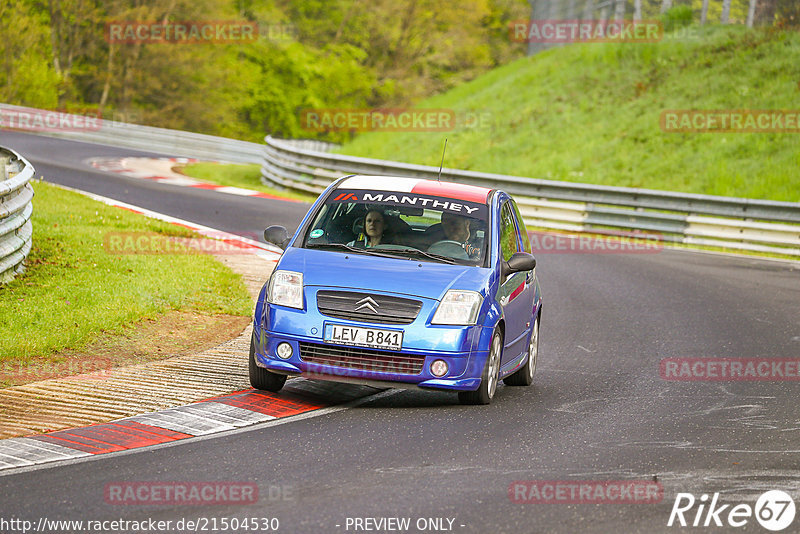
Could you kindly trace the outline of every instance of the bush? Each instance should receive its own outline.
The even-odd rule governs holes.
[[[679,5],[670,9],[661,16],[661,21],[664,27],[664,31],[667,32],[673,31],[689,25],[692,23],[694,14],[692,8],[687,5]]]

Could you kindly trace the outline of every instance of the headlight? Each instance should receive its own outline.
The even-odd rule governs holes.
[[[431,324],[448,325],[472,325],[476,324],[478,315],[482,301],[482,298],[479,293],[471,291],[449,290],[445,295],[438,307]]]
[[[272,304],[280,305],[294,308],[303,309],[303,277],[302,273],[287,271],[276,271],[271,278],[268,293],[268,302]]]

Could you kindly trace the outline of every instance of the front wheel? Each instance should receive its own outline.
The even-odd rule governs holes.
[[[459,392],[458,394],[460,403],[466,405],[483,405],[490,404],[496,392],[498,382],[500,365],[503,347],[501,334],[495,330],[492,339],[491,346],[482,375],[481,383],[478,389],[474,391]]]
[[[513,374],[504,379],[504,384],[512,386],[528,386],[532,384],[537,362],[538,353],[539,331],[539,318],[537,315],[531,333],[527,361],[525,365]]]
[[[256,389],[274,392],[280,391],[288,378],[284,375],[273,373],[256,365],[255,344],[255,337],[253,333],[250,344],[249,357],[249,379],[252,387]]]

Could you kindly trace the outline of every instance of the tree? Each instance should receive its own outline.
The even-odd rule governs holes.
[[[662,0],[661,11],[661,13],[664,13],[669,10],[672,6],[672,0]]]
[[[599,20],[603,21],[604,25],[608,18],[608,8],[609,4],[608,2],[604,2],[599,4],[600,10],[600,14],[598,18]]]
[[[796,27],[800,26],[800,3],[795,0],[779,0],[777,3],[777,21],[781,26],[788,27]]]
[[[561,8],[563,4],[563,0],[548,0],[550,3],[549,19],[554,20],[562,18],[562,13],[560,8]]]
[[[619,22],[623,21],[625,13],[625,4],[626,0],[617,0],[615,7],[615,13],[614,17],[615,21]]]
[[[755,11],[757,0],[750,0],[749,2],[749,6],[747,19],[746,24],[748,27],[752,27],[755,13]]]
[[[463,0],[443,10],[438,0],[142,0],[0,0],[0,34],[10,38],[0,39],[0,101],[44,108],[98,106],[104,116],[118,118],[131,114],[138,123],[258,140],[267,132],[289,136],[316,136],[298,128],[298,114],[303,107],[374,107],[405,106],[470,79],[492,67],[507,62],[524,52],[508,38],[509,22],[526,17],[526,0]],[[296,30],[283,37],[263,36],[255,43],[117,43],[105,35],[107,21],[152,23],[247,20],[263,27],[285,24]]]
[[[0,5],[0,35],[5,36],[0,41],[0,101],[12,104],[23,105],[52,109],[57,107],[60,78],[53,67],[53,58],[48,39],[47,17],[24,0],[4,0]]]
[[[75,101],[78,95],[71,93],[76,89],[72,84],[73,73],[76,66],[81,69],[88,64],[88,58],[93,57],[98,39],[98,28],[103,26],[99,6],[92,0],[47,0],[47,12],[49,17],[50,35],[50,41],[52,49],[54,69],[63,81],[62,90],[59,96],[60,103],[70,100]]]
[[[708,10],[709,4],[709,0],[703,0],[702,7],[700,24],[704,26],[707,21]]]
[[[752,0],[751,1],[750,12],[754,13],[747,18],[751,25],[773,25],[779,10],[779,2],[776,0],[759,0],[756,7],[756,1]],[[784,2],[782,4],[787,7],[793,3],[791,2]]]
[[[567,10],[566,19],[571,20],[575,19],[575,1],[577,0],[568,0],[568,5]]]
[[[728,24],[730,16],[731,0],[723,0],[722,12],[720,20],[722,24]]]
[[[586,0],[583,15],[583,19],[588,20],[593,20],[595,11],[595,0]]]

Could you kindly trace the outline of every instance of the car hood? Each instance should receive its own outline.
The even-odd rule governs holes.
[[[297,248],[288,248],[279,262],[279,269],[304,273],[304,286],[319,286],[379,291],[440,300],[449,288],[477,291],[485,295],[490,273],[489,269],[472,266],[452,265],[425,261],[389,258],[366,255]]]

